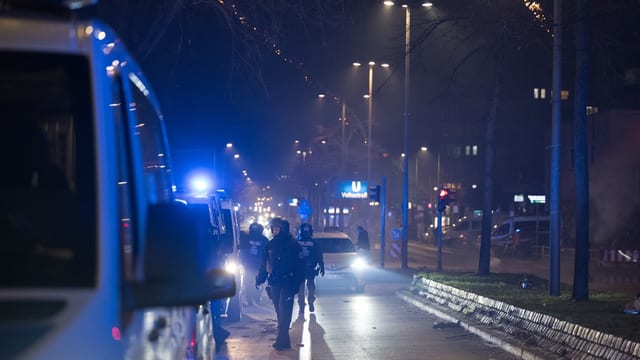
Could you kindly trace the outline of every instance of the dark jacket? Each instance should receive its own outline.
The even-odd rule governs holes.
[[[358,236],[356,245],[358,249],[365,250],[369,251],[368,250],[370,249],[369,236],[367,231],[363,229],[362,229],[358,231]]]
[[[302,256],[305,264],[305,277],[309,278],[317,275],[319,270],[324,274],[324,267],[323,254],[320,246],[316,240],[312,239],[299,239],[298,242],[300,244],[302,252]]]
[[[247,267],[254,270],[258,270],[262,260],[264,249],[269,241],[264,235],[251,233],[249,234],[244,233],[241,237],[240,255],[243,264]]]
[[[304,263],[301,252],[301,248],[297,241],[289,234],[285,233],[281,233],[268,242],[264,249],[262,260],[256,280],[256,284],[260,284],[267,280],[270,286],[288,287],[292,291],[296,292],[304,279]]]

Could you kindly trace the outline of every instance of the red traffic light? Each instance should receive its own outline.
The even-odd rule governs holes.
[[[449,189],[444,188],[440,190],[439,195],[439,199],[444,200],[448,198],[449,194]]]

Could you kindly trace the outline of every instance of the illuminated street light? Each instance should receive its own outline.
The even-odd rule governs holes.
[[[370,184],[371,182],[371,157],[372,135],[372,115],[373,93],[373,70],[376,64],[373,60],[368,62],[369,68],[369,75],[368,94],[364,95],[363,97],[368,100],[368,121],[367,148],[367,183]],[[363,65],[359,62],[353,62],[353,67],[359,67]],[[389,68],[389,64],[385,63],[379,65],[383,68]]]
[[[406,155],[403,160],[403,186],[402,209],[402,242],[401,261],[403,270],[408,268],[408,242],[407,235],[408,215],[408,137],[409,98],[409,91],[410,51],[410,23],[411,15],[409,4],[400,4],[405,10],[405,46],[404,57],[405,63],[404,86],[404,112],[403,116],[404,134],[404,142],[403,151]],[[420,5],[428,9],[434,5],[430,2],[425,2]],[[396,4],[392,1],[384,1],[384,5],[389,6],[393,6]]]
[[[429,150],[426,146],[422,146],[419,151],[415,159],[415,187],[414,191],[415,193],[416,201],[418,200],[418,196],[419,170],[419,162],[420,158],[418,155],[421,153],[425,153]]]

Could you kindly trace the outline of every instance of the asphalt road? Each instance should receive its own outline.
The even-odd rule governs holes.
[[[399,298],[395,293],[401,289],[408,289],[413,273],[422,270],[434,271],[437,261],[437,248],[430,243],[410,241],[408,269],[401,269],[401,260],[386,253],[384,268],[380,264],[379,250],[374,243],[370,256],[373,265],[367,277],[367,286],[364,294],[355,294],[340,288],[319,287],[315,313],[311,314],[308,310],[298,317],[298,306],[294,304],[294,320],[291,326],[292,350],[276,351],[271,347],[276,335],[276,322],[272,304],[266,297],[263,302],[245,307],[245,315],[241,322],[223,324],[232,333],[226,344],[216,355],[216,359],[408,359],[514,359],[511,354],[486,342],[454,324],[447,323]],[[633,266],[613,267],[602,266],[597,259],[593,257],[590,272],[590,289],[618,291],[635,294],[640,286],[638,268]],[[534,274],[544,278],[548,277],[548,258],[544,256],[524,258],[509,256],[491,256],[491,272],[520,272]],[[443,271],[466,271],[473,272],[477,270],[478,250],[471,248],[443,248],[442,253]],[[563,253],[561,263],[561,282],[571,284],[573,277],[573,259],[569,253]]]
[[[446,323],[399,298],[396,294],[397,289],[407,289],[411,280],[411,272],[384,270],[374,268],[369,275],[368,286],[363,294],[355,294],[339,288],[325,287],[319,289],[315,313],[307,311],[298,317],[298,306],[294,304],[294,321],[291,327],[292,350],[276,351],[271,346],[276,336],[276,322],[272,304],[267,300],[260,304],[247,306],[245,316],[240,322],[223,324],[232,333],[226,344],[216,355],[216,359],[319,359],[323,360],[358,359],[454,359],[458,360],[497,359],[513,359],[512,355],[486,342],[455,324]]]

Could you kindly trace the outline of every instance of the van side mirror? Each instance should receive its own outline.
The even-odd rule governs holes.
[[[221,268],[212,268],[210,263],[211,241],[205,236],[201,236],[204,224],[199,224],[185,204],[176,202],[150,205],[148,209],[147,233],[144,250],[144,263],[145,281],[135,284],[131,288],[131,308],[162,306],[200,305],[209,300],[229,297],[235,295],[235,278]]]

